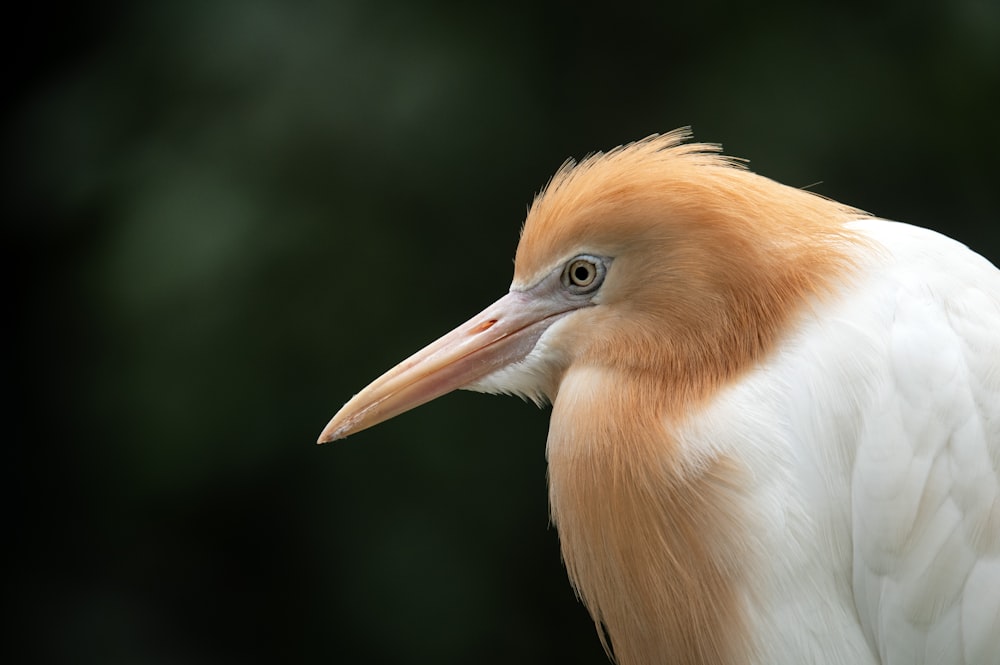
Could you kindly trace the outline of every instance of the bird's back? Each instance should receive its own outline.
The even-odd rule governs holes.
[[[1000,273],[988,262],[956,242],[924,229],[884,222],[864,222],[857,227],[880,246],[881,261],[869,273],[868,315],[877,320],[866,352],[875,354],[864,406],[860,404],[856,451],[851,478],[852,583],[860,624],[884,665],[922,663],[1000,663]]]
[[[933,232],[897,223],[866,219],[851,225],[866,241],[853,282],[833,301],[813,302],[802,323],[772,359],[730,389],[686,431],[685,438],[740,452],[759,484],[753,507],[766,563],[751,597],[763,662],[877,663],[883,665],[926,663],[1000,664],[1000,271],[960,244]]]

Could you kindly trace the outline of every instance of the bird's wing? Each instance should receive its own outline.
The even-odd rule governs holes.
[[[853,586],[857,610],[867,637],[885,665],[925,663],[1000,664],[1000,271],[960,244],[926,230],[885,222],[862,222],[857,227],[879,244],[885,263],[873,278],[876,306],[885,325],[882,343],[889,365],[874,371],[871,399],[860,422],[851,483],[853,554]]]

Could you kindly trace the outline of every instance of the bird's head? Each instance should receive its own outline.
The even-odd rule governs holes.
[[[818,290],[842,261],[842,232],[830,230],[846,209],[834,203],[755,175],[719,154],[715,146],[683,142],[689,135],[682,129],[563,165],[532,205],[523,228],[510,291],[486,309],[382,375],[349,401],[321,432],[320,443],[346,437],[456,389],[516,394],[541,404],[555,400],[567,370],[585,365],[626,372],[637,385],[648,379],[659,388],[645,392],[675,403],[697,398],[759,356],[802,295]]]

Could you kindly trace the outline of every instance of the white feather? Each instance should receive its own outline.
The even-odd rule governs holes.
[[[816,303],[794,335],[771,360],[723,393],[678,433],[685,454],[695,456],[725,453],[743,461],[755,480],[748,504],[760,560],[746,602],[754,625],[761,663],[1000,664],[1000,273],[983,258],[940,234],[897,223],[867,220],[852,225],[878,247],[863,262],[862,275],[832,303]]]
[[[513,395],[532,402],[539,407],[547,406],[550,402],[550,396],[544,391],[550,377],[559,375],[558,367],[565,365],[565,360],[550,346],[549,341],[560,334],[563,329],[572,325],[573,314],[569,314],[546,329],[528,355],[520,361],[503,367],[470,384],[466,385],[462,389],[480,393]]]

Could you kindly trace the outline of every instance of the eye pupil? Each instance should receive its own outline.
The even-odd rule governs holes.
[[[590,274],[589,268],[582,265],[576,267],[574,274],[576,281],[581,282],[586,282]]]

